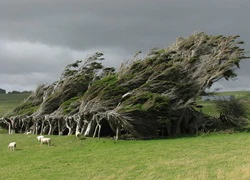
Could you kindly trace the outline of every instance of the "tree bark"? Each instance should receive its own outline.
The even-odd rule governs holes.
[[[83,125],[81,129],[81,133],[82,135],[85,134],[86,130],[88,126],[88,122],[85,120]]]
[[[116,135],[115,139],[117,140],[120,139],[121,135],[121,126],[118,122],[116,129]]]
[[[40,135],[42,135],[44,126],[44,121],[42,121],[41,130]]]
[[[86,130],[84,134],[84,136],[93,136],[93,134],[96,123],[95,121],[91,120],[88,125]]]
[[[174,134],[176,135],[180,135],[181,134],[181,130],[180,126],[186,112],[186,108],[184,108],[180,117],[175,123],[175,129]]]

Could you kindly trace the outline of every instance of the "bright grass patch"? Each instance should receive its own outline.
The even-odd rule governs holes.
[[[0,154],[1,158],[0,165],[1,179],[191,179],[250,179],[250,174],[249,170],[250,166],[250,133],[237,133],[233,134],[220,134],[206,135],[194,137],[172,138],[173,139],[138,141],[114,141],[110,139],[96,139],[88,138],[79,140],[74,136],[47,136],[52,138],[52,146],[40,145],[35,135],[13,134],[15,135],[0,134]],[[13,152],[7,148],[8,144],[13,141],[17,142],[17,149]]]
[[[20,103],[31,94],[29,93],[23,93],[19,94],[0,94],[0,117],[4,116],[6,113],[10,112]]]

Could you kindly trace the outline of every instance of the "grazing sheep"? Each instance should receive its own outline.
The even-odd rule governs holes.
[[[14,151],[16,147],[16,142],[11,142],[8,146],[8,148]]]
[[[41,138],[41,144],[48,144],[49,147],[51,143],[51,138]]]
[[[42,138],[44,138],[44,136],[37,136],[38,141],[41,141]]]

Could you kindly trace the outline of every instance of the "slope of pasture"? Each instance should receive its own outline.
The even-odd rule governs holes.
[[[14,109],[18,104],[30,95],[30,93],[21,93],[19,94],[0,94],[0,117]]]
[[[250,99],[250,91],[227,91],[225,92],[219,92],[215,93],[215,95],[222,96],[228,96],[233,95],[236,97],[234,98],[240,99],[238,98]]]
[[[1,159],[0,164],[0,179],[92,179],[163,179],[250,179],[250,138],[250,134],[246,132],[241,133],[227,134],[203,134],[202,136],[155,140],[115,141],[111,139],[94,139],[88,138],[79,140],[74,136],[50,136],[52,139],[52,146],[40,145],[35,135],[13,134],[15,135],[0,134],[0,155]],[[7,148],[8,144],[13,141],[17,141],[17,147],[16,151],[12,151]]]

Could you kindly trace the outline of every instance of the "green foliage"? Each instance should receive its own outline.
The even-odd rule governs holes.
[[[238,99],[233,99],[235,100],[225,101],[216,101],[216,106],[219,112],[226,115],[227,116],[232,116],[238,118],[243,117],[247,117],[247,108],[245,104],[240,100]]]
[[[229,71],[225,71],[223,74],[225,79],[228,80],[231,78],[233,78],[237,77],[237,73],[232,70],[227,70]]]
[[[121,110],[122,111],[143,111],[144,115],[142,113],[142,116],[151,117],[151,116],[155,118],[162,115],[168,111],[169,107],[169,99],[167,96],[163,96],[156,93],[147,92],[143,92],[139,94],[130,98],[129,98],[123,102],[124,106]]]
[[[197,56],[193,56],[195,57],[191,57],[189,61],[190,63],[194,63],[199,60],[199,57]]]
[[[129,88],[124,86],[121,86],[118,79],[116,75],[115,75],[105,78],[98,83],[100,83],[104,84],[103,88],[99,94],[102,100],[105,100],[114,98],[118,96],[121,98],[122,95],[129,91]],[[110,79],[110,80],[108,83],[107,80]]]
[[[31,102],[27,101],[23,103],[16,108],[14,110],[12,114],[11,115],[11,116],[16,115],[30,115],[34,113],[38,108],[38,106],[33,106],[35,105]]]
[[[1,89],[0,87],[0,94],[6,94],[6,90],[5,89]]]
[[[122,110],[129,112],[130,111],[141,110],[145,110],[143,108],[143,104],[137,103],[139,104],[131,104],[123,107]]]
[[[78,71],[74,70],[66,69],[65,72],[66,73],[63,75],[67,76],[72,76],[73,75]]]
[[[116,74],[112,74],[114,75],[110,75],[103,78],[94,82],[84,95],[86,98],[90,99],[95,97],[104,95],[103,98],[111,98],[118,95],[122,94],[125,90],[126,92],[125,88],[122,87],[118,85],[118,79]]]
[[[113,84],[117,83],[118,80],[117,75],[109,75],[111,76],[107,76],[101,79],[101,80],[96,81],[91,85],[94,86],[104,86],[104,87],[108,85],[115,85]]]
[[[74,97],[62,103],[60,107],[63,109],[63,114],[68,114],[75,111],[77,108],[78,105],[79,107],[79,99],[82,97],[77,96],[75,97]]]

